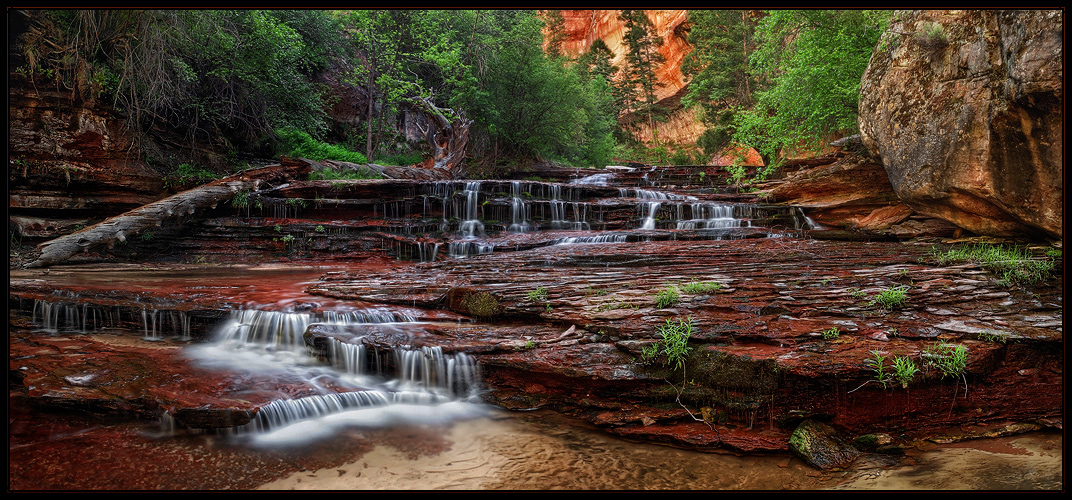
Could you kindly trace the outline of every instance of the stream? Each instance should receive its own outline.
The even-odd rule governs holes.
[[[70,368],[55,394],[34,395],[45,400],[60,394],[111,388],[114,380],[142,377],[137,367],[121,374],[112,352],[130,352],[130,359],[160,371],[145,390],[159,401],[174,400],[155,423],[42,412],[13,390],[10,487],[16,490],[85,489],[333,489],[803,490],[840,488],[893,489],[1062,489],[1060,433],[1040,432],[955,447],[944,446],[896,457],[868,456],[848,471],[821,472],[790,456],[705,453],[625,440],[547,410],[510,411],[486,402],[481,366],[472,355],[447,345],[429,345],[441,329],[490,326],[471,316],[390,301],[352,300],[308,292],[327,275],[369,275],[445,261],[468,262],[509,251],[555,256],[558,247],[592,247],[574,260],[599,262],[602,247],[649,241],[791,238],[818,227],[798,209],[701,200],[693,196],[649,189],[607,187],[607,173],[566,184],[507,182],[432,183],[407,200],[377,204],[372,209],[400,238],[387,245],[398,261],[314,266],[275,264],[235,266],[135,266],[12,272],[19,285],[56,290],[46,299],[18,299],[25,318],[11,329],[12,342],[59,349],[100,350],[106,358]],[[200,397],[224,406],[242,402],[257,408],[241,425],[186,427],[179,422],[204,416],[182,403]],[[11,361],[11,371],[31,377],[34,370],[19,360],[47,356],[26,346],[23,357]],[[139,308],[105,304],[120,291],[123,296],[154,298]],[[581,192],[601,188],[610,197],[593,203]],[[123,411],[151,412],[144,396]],[[437,231],[453,237],[431,241],[426,234]],[[174,297],[174,308],[160,305]]]

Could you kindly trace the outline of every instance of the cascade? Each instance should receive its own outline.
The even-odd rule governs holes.
[[[578,179],[574,179],[569,182],[572,184],[590,185],[603,186],[607,186],[608,184],[614,177],[614,173],[600,173],[586,176]]]
[[[315,394],[279,399],[260,407],[251,423],[224,432],[262,444],[285,444],[329,436],[341,426],[386,425],[403,415],[423,415],[429,413],[458,419],[482,411],[479,407],[480,374],[476,363],[464,353],[446,354],[440,346],[413,348],[407,345],[384,348],[371,348],[362,342],[363,334],[344,340],[330,336],[324,337],[323,362],[304,335],[312,324],[343,325],[363,325],[416,324],[414,317],[388,309],[363,309],[347,311],[325,311],[320,314],[249,309],[236,311],[219,325],[213,343],[189,347],[189,356],[205,366],[258,373],[287,374],[287,380],[302,380]],[[173,418],[167,415],[161,420],[162,431],[174,426]]]
[[[512,222],[506,231],[516,233],[520,233],[532,231],[534,227],[529,221],[528,205],[522,198],[521,184],[518,180],[511,183],[511,198]]]
[[[477,215],[479,205],[478,204],[481,182],[475,181],[473,182],[467,182],[464,192],[466,198],[465,203],[465,217],[460,224],[459,231],[462,237],[469,239],[484,235],[484,227]]]

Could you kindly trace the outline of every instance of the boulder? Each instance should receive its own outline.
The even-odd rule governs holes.
[[[1062,237],[1063,185],[1063,12],[1059,10],[931,10],[897,12],[880,40],[861,82],[859,123],[863,142],[870,152],[880,156],[892,186],[903,203],[919,213],[944,219],[976,234],[994,236]]]
[[[789,445],[791,451],[810,465],[823,470],[838,469],[844,468],[853,462],[861,454],[851,444],[834,429],[828,425],[814,420],[806,420],[797,427],[790,438]]]

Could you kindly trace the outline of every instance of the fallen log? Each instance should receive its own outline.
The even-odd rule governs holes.
[[[304,162],[283,158],[280,164],[251,169],[223,178],[140,207],[81,230],[40,244],[35,248],[36,258],[25,266],[31,268],[51,266],[65,261],[78,253],[103,245],[110,247],[117,242],[125,242],[127,238],[138,234],[144,230],[161,226],[166,219],[192,215],[201,210],[215,207],[219,202],[229,200],[241,191],[259,190],[261,185],[282,183],[290,179],[304,178],[310,171],[310,166]]]

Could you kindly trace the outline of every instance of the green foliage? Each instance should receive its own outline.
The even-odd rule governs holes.
[[[192,185],[199,185],[220,178],[217,174],[201,166],[187,163],[182,163],[174,170],[164,177],[164,188],[183,188],[192,187]]]
[[[325,229],[323,225],[317,225],[314,230],[315,232],[320,233],[325,233]]]
[[[978,340],[988,342],[999,342],[1003,344],[1007,343],[1009,336],[1009,334],[1005,332],[995,332],[988,330],[984,330],[978,334]]]
[[[619,309],[629,309],[638,310],[639,306],[634,304],[628,303],[621,300],[616,301],[618,302],[610,302],[604,303],[597,307],[597,311],[601,312],[603,311]]]
[[[681,101],[687,107],[700,109],[706,129],[697,141],[706,155],[710,157],[729,145],[735,131],[734,118],[737,106],[748,107],[752,106],[751,93],[755,87],[754,78],[748,71],[748,57],[754,48],[752,39],[755,23],[746,11],[732,10],[691,10],[689,14],[689,21],[693,24],[688,35],[688,39],[693,48],[683,59],[682,72],[691,77],[687,93]]]
[[[893,365],[894,371],[894,378],[906,389],[919,371],[918,367],[915,364],[908,356],[899,356],[894,359]]]
[[[851,297],[855,299],[861,299],[866,297],[866,292],[857,288],[851,288],[848,290]]]
[[[348,180],[371,179],[377,179],[382,178],[381,174],[373,169],[360,168],[343,171],[339,171],[328,169],[315,170],[311,172],[308,177],[309,180]]]
[[[652,344],[642,350],[642,359],[647,362],[651,362],[661,354],[666,356],[665,366],[673,366],[675,370],[681,368],[685,360],[692,350],[688,343],[693,330],[692,318],[684,320],[675,321],[671,319],[667,319],[665,324],[659,326],[657,331],[661,337],[661,341]]]
[[[798,149],[813,150],[825,143],[832,134],[853,134],[857,128],[857,110],[860,81],[878,39],[888,23],[890,11],[848,10],[773,10],[759,22],[756,29],[756,51],[749,55],[750,73],[756,77],[761,88],[754,93],[755,106],[736,114],[733,137],[735,142],[753,147],[764,157],[768,169],[760,173],[765,175],[778,165],[784,155]]]
[[[840,332],[837,327],[832,327],[822,331],[822,338],[825,340],[831,340],[839,338]]]
[[[888,309],[894,309],[904,306],[907,302],[907,293],[908,287],[904,286],[883,289],[868,305],[878,305],[883,308]]]
[[[948,35],[945,33],[944,28],[941,24],[934,22],[925,22],[922,26],[920,31],[914,35],[918,42],[925,46],[937,47],[948,43]]]
[[[967,349],[962,345],[955,345],[940,341],[927,348],[922,355],[928,365],[939,370],[943,379],[947,377],[956,378],[963,374],[967,365]]]
[[[141,241],[144,242],[149,242],[153,240],[155,236],[153,232],[151,231],[144,231],[140,236]]]
[[[367,159],[362,153],[350,151],[339,145],[329,144],[316,140],[308,133],[292,128],[280,128],[275,131],[280,140],[278,149],[281,154],[289,156],[307,158],[313,160],[335,160],[356,163],[367,163]]]
[[[1055,256],[1048,254],[1046,259],[1036,259],[1026,247],[999,245],[977,244],[953,247],[941,252],[937,247],[931,249],[931,256],[940,265],[963,262],[975,263],[999,277],[999,281],[1009,285],[1016,284],[1035,284],[1048,279],[1056,265]]]
[[[657,292],[656,301],[656,308],[665,308],[672,307],[678,304],[680,301],[679,291],[677,287],[671,286]]]
[[[527,293],[527,299],[530,301],[543,301],[547,300],[548,296],[548,290],[544,287],[539,287]]]
[[[694,280],[692,281],[681,285],[681,291],[688,294],[698,294],[715,292],[723,288],[723,284],[718,282],[698,282]]]
[[[887,357],[877,350],[871,351],[872,357],[864,362],[870,365],[874,373],[875,380],[881,384],[885,390],[890,380],[890,374],[886,371],[887,367],[885,363]]]

